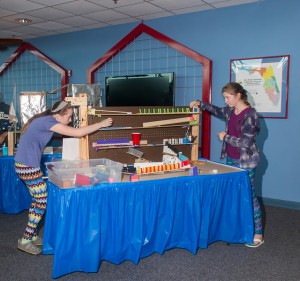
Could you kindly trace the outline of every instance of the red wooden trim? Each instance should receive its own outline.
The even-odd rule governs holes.
[[[211,116],[208,112],[204,111],[202,113],[202,124],[201,145],[201,157],[203,158],[210,159],[210,155],[211,127]],[[202,95],[202,100],[206,102],[211,103],[212,89],[212,61],[211,61],[207,64],[203,65],[203,74]]]
[[[87,73],[87,79],[88,83],[94,83],[94,73],[106,63],[111,60],[113,56],[114,56],[118,53],[123,49],[135,39],[143,33],[145,33],[151,36],[161,42],[173,48],[187,56],[204,65],[210,66],[211,61],[207,58],[194,51],[179,43],[157,31],[142,23],[141,23],[114,46],[108,51],[99,59],[88,68]]]
[[[87,73],[87,83],[95,83],[95,72],[111,59],[129,44],[133,41],[144,32],[159,41],[173,48],[203,65],[203,72],[202,99],[207,102],[211,102],[212,74],[212,61],[198,53],[179,43],[159,32],[142,23],[141,23],[129,33],[99,59],[88,68]],[[210,159],[210,141],[211,123],[211,119],[210,115],[203,111],[202,124],[202,138],[201,157],[205,158]]]
[[[142,25],[144,24],[139,24],[138,26],[129,33],[114,46],[108,51],[99,59],[88,68],[87,73],[87,83],[94,83],[95,80],[94,77],[95,72],[100,68],[107,62],[111,60],[112,58],[129,44],[137,38],[143,32],[142,29]]]
[[[10,67],[11,67],[14,62],[27,50],[31,52],[32,54],[36,56],[48,65],[59,73],[61,74],[61,85],[62,87],[67,84],[69,83],[68,71],[66,70],[47,56],[43,53],[34,47],[34,46],[27,42],[25,42],[17,48],[13,54],[0,66],[0,76]],[[62,100],[66,96],[67,92],[66,86],[62,91]]]

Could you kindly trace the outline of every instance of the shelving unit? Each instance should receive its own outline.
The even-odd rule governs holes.
[[[134,163],[136,157],[127,153],[129,147],[133,147],[144,153],[143,158],[154,162],[158,161],[162,161],[163,149],[163,139],[175,139],[184,138],[188,128],[192,126],[192,135],[196,137],[194,143],[184,144],[174,144],[175,147],[191,160],[198,160],[199,118],[199,112],[181,112],[187,107],[175,107],[179,112],[174,112],[174,107],[150,107],[156,112],[162,111],[165,113],[139,113],[145,111],[145,107],[99,107],[95,109],[98,115],[88,115],[88,124],[92,124],[110,117],[113,119],[113,126],[105,129],[102,129],[90,135],[88,139],[89,155],[89,159],[106,158],[123,163]],[[93,143],[100,139],[116,139],[129,138],[131,141],[131,133],[136,132],[141,133],[141,140],[146,140],[148,144],[142,144],[138,147],[131,146],[127,145],[123,146],[111,146],[99,149],[93,148]],[[148,127],[144,127],[142,123],[180,118],[191,116],[196,120],[197,125],[191,125],[187,122],[176,124]],[[114,113],[112,111],[130,112],[131,114]],[[170,111],[168,113],[163,111]]]

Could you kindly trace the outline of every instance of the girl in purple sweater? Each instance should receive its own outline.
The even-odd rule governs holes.
[[[226,128],[225,131],[218,133],[219,140],[223,141],[221,153],[221,159],[226,158],[226,164],[248,170],[252,188],[252,192],[254,215],[254,219],[255,231],[253,241],[252,243],[247,243],[246,246],[251,247],[258,247],[264,243],[263,235],[261,209],[255,193],[254,181],[255,169],[257,166],[260,158],[259,151],[256,145],[256,138],[260,130],[260,123],[255,109],[250,106],[247,99],[247,92],[239,83],[233,82],[225,85],[222,89],[222,93],[225,99],[226,107],[218,107],[208,103],[200,101],[193,101],[190,103],[190,107],[199,106],[201,110],[205,110],[217,118],[225,120],[226,124]]]

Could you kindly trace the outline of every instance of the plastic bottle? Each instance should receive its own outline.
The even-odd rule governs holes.
[[[4,143],[2,147],[2,156],[7,156],[8,154],[8,148],[5,143]]]

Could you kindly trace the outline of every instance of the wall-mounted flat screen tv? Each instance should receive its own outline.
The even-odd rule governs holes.
[[[155,73],[153,74],[134,75],[126,76],[118,76],[106,77],[105,81],[106,106],[174,106],[175,102],[174,99],[174,73]]]

